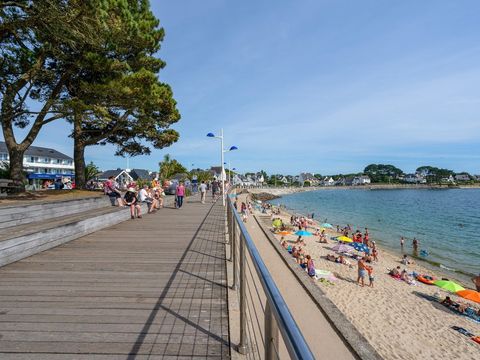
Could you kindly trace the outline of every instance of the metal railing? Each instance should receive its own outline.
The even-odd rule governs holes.
[[[246,359],[279,359],[288,356],[292,359],[315,359],[305,340],[301,331],[292,316],[271,275],[262,259],[239,214],[235,209],[231,198],[227,196],[227,220],[230,249],[230,259],[233,265],[233,282],[231,288],[237,290],[240,312],[240,331],[238,352],[246,355]]]

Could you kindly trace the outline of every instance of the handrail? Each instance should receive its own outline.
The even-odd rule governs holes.
[[[228,195],[228,211],[232,214],[244,240],[245,245],[249,252],[256,271],[266,295],[268,303],[281,333],[287,350],[292,359],[314,359],[313,355],[290,311],[265,264],[262,259],[241,218],[237,211],[235,211],[231,198]]]

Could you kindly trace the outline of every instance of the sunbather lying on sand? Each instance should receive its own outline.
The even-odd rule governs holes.
[[[343,255],[341,255],[337,257],[336,256],[332,254],[328,254],[326,257],[327,260],[337,263],[349,266],[349,267],[353,267],[352,266],[351,262],[346,259],[345,259]]]

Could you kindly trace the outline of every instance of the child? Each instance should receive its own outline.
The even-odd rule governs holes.
[[[124,196],[125,205],[130,207],[131,219],[135,219],[135,213],[137,213],[137,218],[142,218],[141,213],[141,208],[137,200],[134,188],[130,187]]]
[[[310,255],[308,255],[306,256],[307,262],[307,272],[310,277],[314,277],[316,276],[315,267],[313,260]]]
[[[369,278],[369,284],[368,286],[373,288],[374,279],[373,272],[373,267],[369,266],[366,266],[366,268]]]

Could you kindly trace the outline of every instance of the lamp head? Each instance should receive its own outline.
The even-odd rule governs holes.
[[[238,150],[238,147],[234,146],[231,146],[229,149],[229,151]]]
[[[205,136],[210,137],[215,137],[215,135],[214,134],[210,132],[211,133],[209,133]]]

